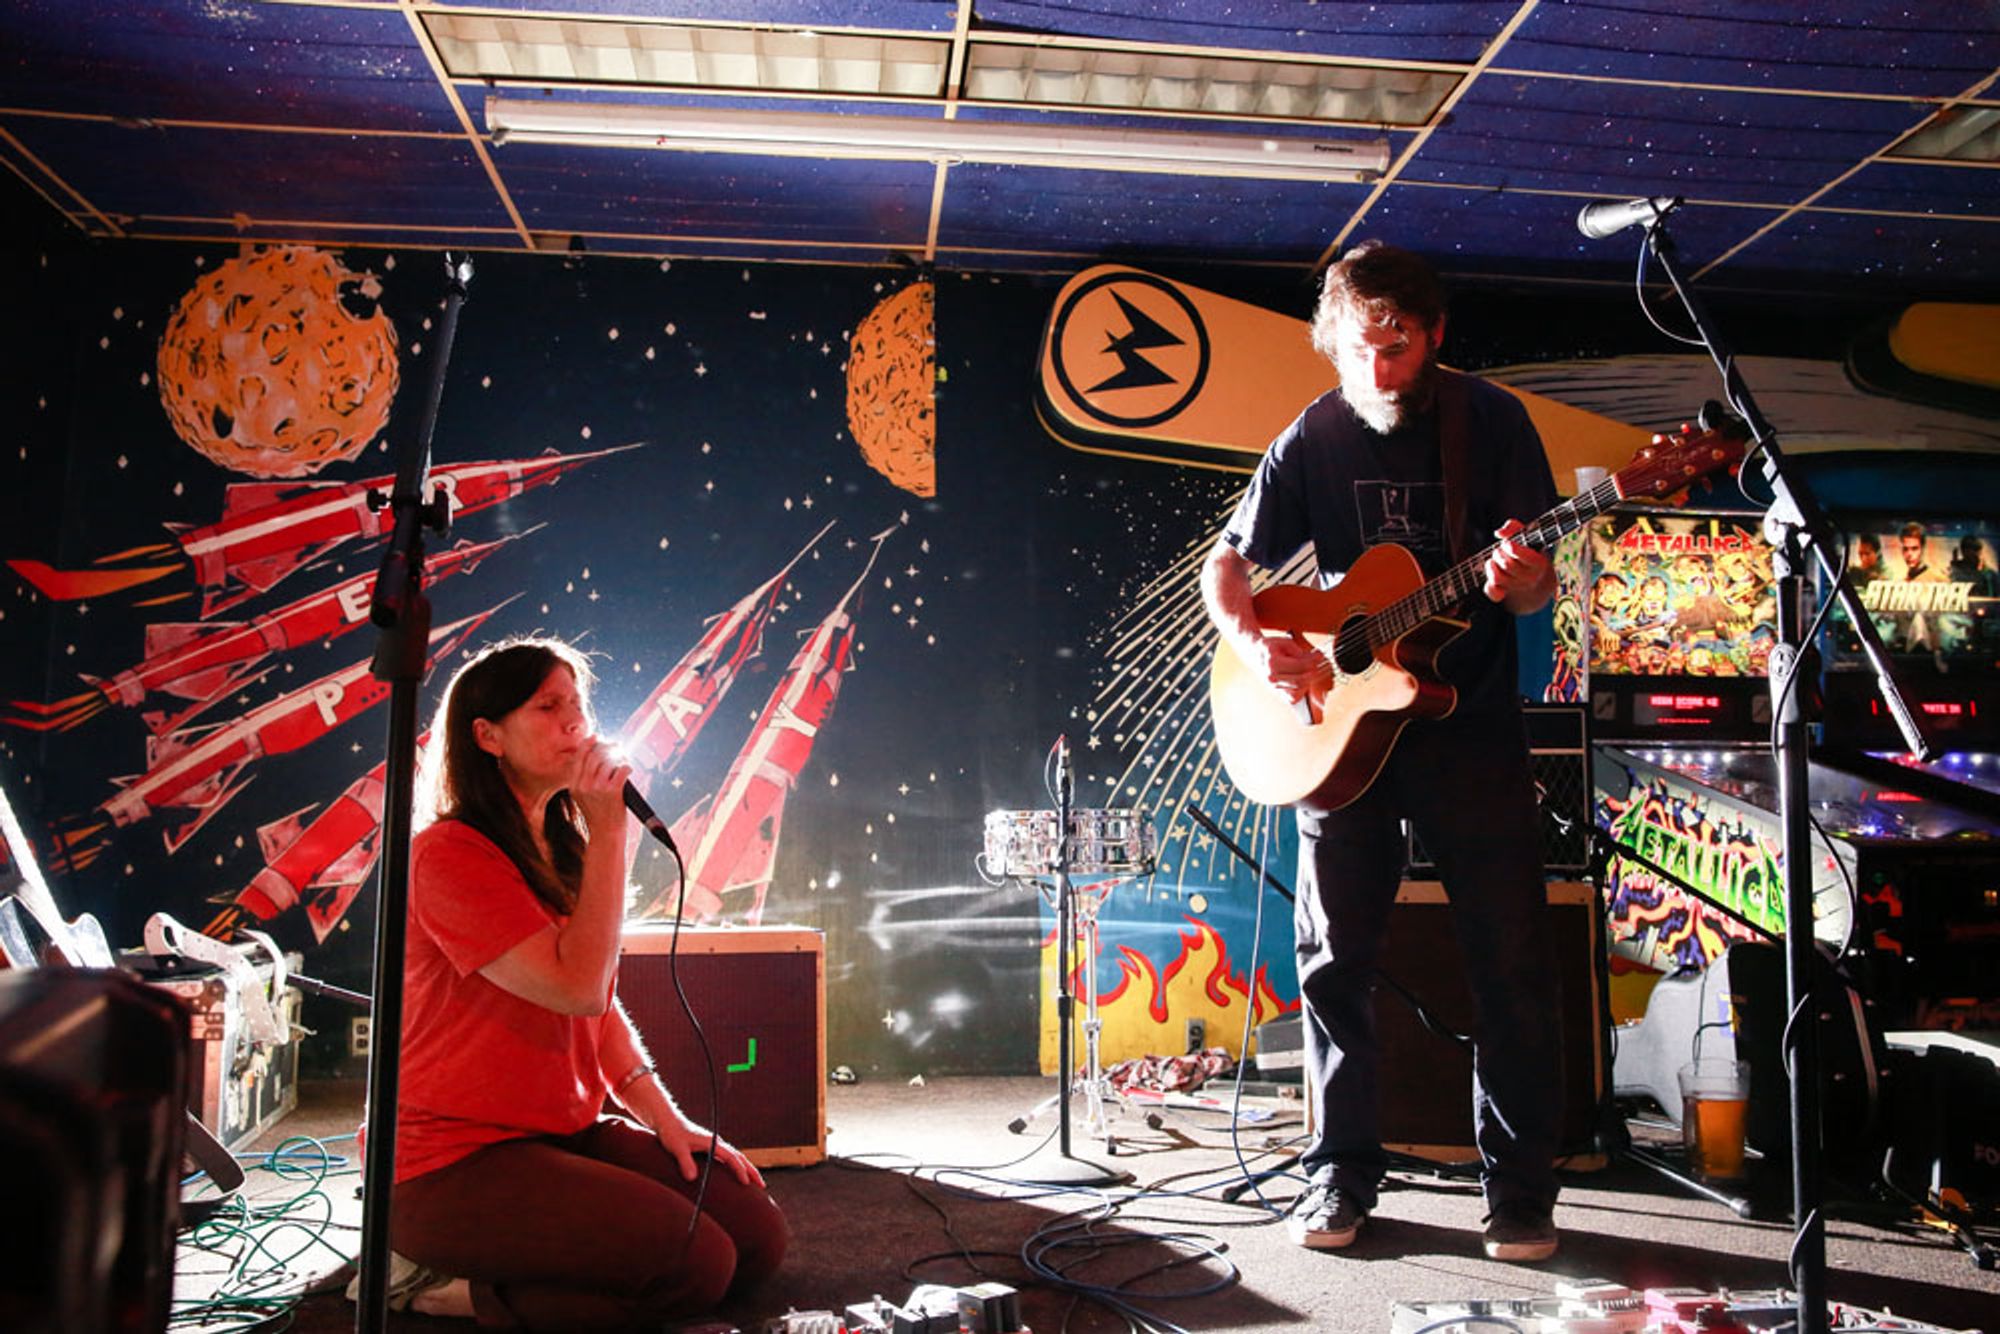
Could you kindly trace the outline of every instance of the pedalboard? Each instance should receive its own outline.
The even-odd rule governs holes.
[[[848,1305],[839,1314],[829,1310],[793,1311],[764,1323],[758,1334],[1032,1334],[1021,1321],[1017,1291],[1005,1284],[987,1282],[960,1289],[937,1285],[920,1285],[899,1305],[878,1295],[865,1302]]]
[[[1510,1325],[1521,1334],[1792,1334],[1796,1327],[1795,1297],[1777,1290],[1713,1292],[1694,1288],[1655,1288],[1637,1291],[1605,1279],[1582,1279],[1559,1282],[1552,1297],[1484,1299],[1398,1303],[1392,1309],[1391,1334],[1487,1334]],[[1911,1334],[1974,1334],[1843,1305],[1833,1311],[1830,1329],[1907,1331]]]

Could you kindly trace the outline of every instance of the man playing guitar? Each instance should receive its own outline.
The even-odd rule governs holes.
[[[1514,619],[1549,604],[1556,581],[1547,557],[1513,537],[1557,501],[1542,443],[1520,402],[1496,386],[1437,366],[1445,320],[1443,290],[1430,265],[1412,253],[1367,241],[1329,269],[1311,330],[1315,347],[1338,368],[1340,387],[1316,400],[1270,446],[1202,573],[1209,616],[1244,667],[1312,719],[1327,686],[1376,674],[1375,664],[1266,627],[1253,604],[1250,565],[1275,570],[1311,541],[1322,587],[1334,586],[1366,551],[1393,540],[1431,577],[1497,537],[1455,617],[1468,624],[1441,652],[1432,706],[1395,721],[1376,768],[1329,798],[1323,788],[1295,806],[1301,847],[1294,936],[1316,1136],[1300,1162],[1311,1183],[1287,1221],[1294,1241],[1317,1250],[1348,1246],[1373,1208],[1387,1162],[1380,1143],[1372,1001],[1375,971],[1407,854],[1399,823],[1407,817],[1434,858],[1449,896],[1478,1011],[1473,1110],[1489,1219],[1483,1247],[1491,1259],[1539,1261],[1554,1253],[1560,1058],[1539,824],[1518,693]]]

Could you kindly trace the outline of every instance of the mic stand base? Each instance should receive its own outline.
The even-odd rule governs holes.
[[[1131,1172],[1103,1165],[1063,1152],[1052,1142],[1026,1160],[1006,1170],[1011,1179],[1038,1185],[1075,1187],[1108,1187],[1130,1183],[1135,1178]]]

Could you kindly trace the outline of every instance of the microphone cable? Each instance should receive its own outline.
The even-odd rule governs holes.
[[[683,1249],[690,1247],[702,1216],[706,1193],[718,1150],[720,1111],[720,1089],[710,1045],[685,989],[679,971],[679,943],[685,915],[686,868],[678,848],[670,838],[662,838],[674,861],[678,886],[672,932],[669,940],[668,969],[671,986],[695,1039],[708,1083],[708,1147],[700,1167],[693,1205]],[[668,1091],[669,1102],[679,1110]]]

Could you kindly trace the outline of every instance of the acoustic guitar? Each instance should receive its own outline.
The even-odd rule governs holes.
[[[1365,550],[1337,585],[1324,589],[1286,583],[1267,588],[1252,599],[1256,617],[1266,631],[1285,634],[1323,654],[1327,670],[1310,684],[1305,698],[1295,703],[1242,661],[1225,638],[1219,641],[1211,671],[1210,698],[1218,749],[1229,776],[1245,795],[1260,803],[1334,810],[1353,802],[1371,786],[1409,720],[1447,716],[1457,704],[1456,690],[1436,674],[1437,653],[1470,624],[1453,613],[1467,596],[1481,596],[1491,545],[1426,583],[1412,553],[1392,543]],[[1625,468],[1531,523],[1514,540],[1544,553],[1558,540],[1621,500],[1666,497],[1741,461],[1746,450],[1740,434],[1684,428],[1674,436],[1656,436]]]

